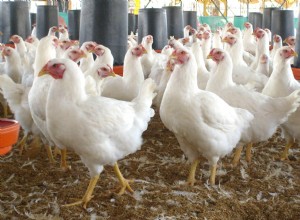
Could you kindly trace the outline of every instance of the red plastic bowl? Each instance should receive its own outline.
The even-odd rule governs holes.
[[[3,155],[4,155],[10,151],[11,151],[12,147],[12,145],[16,143],[18,140],[19,133],[20,127],[19,123],[17,121],[8,119],[2,119],[4,118],[0,119],[0,156]]]
[[[292,68],[293,73],[296,80],[300,80],[300,68]]]

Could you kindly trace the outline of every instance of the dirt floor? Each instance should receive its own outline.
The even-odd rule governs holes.
[[[235,169],[231,165],[232,155],[220,160],[217,175],[216,186],[208,185],[209,169],[207,161],[203,160],[196,174],[197,181],[194,187],[186,185],[186,179],[188,175],[189,165],[178,144],[173,134],[164,127],[157,113],[144,134],[144,142],[142,149],[118,162],[124,177],[135,180],[131,185],[134,190],[133,194],[127,193],[121,196],[117,196],[118,181],[111,166],[107,166],[101,175],[94,192],[94,197],[85,210],[79,206],[63,207],[63,205],[73,202],[82,197],[87,187],[89,181],[88,170],[74,153],[68,151],[68,161],[72,168],[69,172],[62,171],[59,166],[59,156],[56,157],[57,162],[51,165],[48,161],[46,152],[43,147],[35,157],[32,150],[29,146],[23,155],[19,157],[19,150],[15,148],[10,154],[0,158],[0,219],[125,219],[181,220],[188,219],[260,219],[300,219],[300,148],[291,148],[289,160],[283,162],[277,159],[283,149],[284,141],[279,136],[279,131],[269,141],[254,145],[252,162],[247,165],[243,152],[241,162]]]

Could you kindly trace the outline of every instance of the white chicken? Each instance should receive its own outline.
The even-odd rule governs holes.
[[[280,35],[276,35],[276,33],[273,37],[273,47],[270,54],[271,60],[274,60],[274,57],[277,50],[282,47],[282,39]]]
[[[212,47],[215,48],[219,48],[223,49],[222,36],[222,30],[219,28],[214,32],[213,37]]]
[[[58,29],[59,33],[59,40],[71,40],[69,39],[69,35],[68,28],[67,27],[63,25],[59,25]]]
[[[86,58],[83,58],[80,62],[80,67],[83,73],[92,67],[94,63],[93,53],[92,52],[94,48],[97,44],[97,43],[91,41],[87,41],[82,44],[80,48],[82,50],[87,54]]]
[[[91,179],[89,185],[85,194],[81,200],[69,205],[82,205],[85,209],[92,196],[92,194],[100,174],[106,164],[113,165],[120,159],[140,149],[142,142],[142,133],[147,129],[148,123],[154,112],[151,106],[154,95],[155,85],[151,78],[145,81],[139,94],[132,102],[126,102],[99,96],[90,96],[86,94],[84,84],[84,76],[81,72],[80,68],[72,61],[64,59],[53,59],[44,66],[39,75],[47,74],[51,75],[54,79],[51,84],[47,104],[47,126],[52,138],[58,146],[67,146],[75,151],[80,157],[82,161],[88,168]],[[124,189],[130,186],[119,172],[119,178],[123,185]],[[115,169],[120,172],[115,164]]]
[[[285,43],[289,46],[294,50],[295,50],[296,42],[296,37],[294,36],[289,36],[282,42]],[[294,62],[294,56],[290,61],[290,62],[293,66]]]
[[[260,73],[254,71],[250,68],[248,66],[243,59],[243,46],[241,41],[242,40],[231,34],[228,34],[224,39],[223,37],[223,41],[230,45],[228,53],[229,53],[233,62],[233,75],[232,75],[234,83],[240,84],[247,85],[248,88],[258,90],[256,91],[261,91],[263,88],[268,79],[267,76],[264,75]]]
[[[233,65],[230,57],[228,53],[221,49],[212,49],[209,55],[209,57],[217,63],[217,68],[212,74],[207,84],[206,90],[213,92],[219,96],[231,106],[246,109],[254,115],[254,120],[251,121],[251,126],[243,132],[243,142],[248,143],[246,154],[246,158],[249,163],[251,160],[251,149],[253,143],[257,143],[261,141],[265,141],[273,135],[279,125],[286,121],[291,114],[296,111],[296,110],[300,104],[300,90],[286,97],[278,98],[273,98],[254,91],[250,91],[243,86],[235,84],[232,79],[232,67]],[[234,165],[236,165],[238,161],[237,161],[233,161]],[[240,157],[235,157],[236,160]]]
[[[149,78],[148,77],[151,72],[151,69],[154,65],[158,57],[158,55],[156,51],[152,48],[153,41],[153,37],[152,35],[148,35],[144,37],[143,38],[141,44],[146,49],[147,53],[141,57],[141,62],[143,70],[144,76],[145,78]]]
[[[169,45],[165,45],[160,54],[160,57],[151,68],[151,72],[148,77],[153,79],[155,81],[156,85],[159,85],[164,71],[169,58],[174,49]]]
[[[36,48],[38,46],[39,40],[37,37],[30,35],[32,36],[28,36],[25,41],[26,42],[31,44],[35,46]]]
[[[257,39],[257,42],[255,56],[254,60],[251,64],[251,69],[255,70],[257,67],[259,62],[260,56],[263,54],[267,54],[265,55],[270,56],[269,47],[269,37],[265,30],[259,28],[254,31],[256,32],[254,32]],[[270,68],[272,71],[272,65],[270,62]]]
[[[253,34],[253,27],[251,23],[245,21],[244,26],[246,28],[243,35],[243,42],[244,50],[252,54],[253,55],[255,55],[256,47],[257,43],[255,38]]]
[[[59,32],[59,28],[57,26],[53,26],[51,27],[50,27],[48,32],[48,36],[55,36],[56,32]]]
[[[284,47],[279,48],[276,53],[274,59],[274,66],[273,71],[266,85],[262,92],[263,94],[268,95],[272,97],[281,97],[286,96],[290,94],[295,91],[300,89],[300,83],[295,79],[290,65],[290,61],[293,57],[297,55],[295,51],[291,48],[287,46],[282,46]],[[281,156],[281,159],[284,160],[288,158],[288,152],[291,146],[296,142],[300,141],[300,109],[298,108],[296,112],[291,115],[288,119],[288,121],[281,125],[282,131],[283,129],[283,134],[287,142],[284,151]]]
[[[141,45],[136,46],[136,47],[129,49],[126,53],[124,60],[124,67],[123,76],[110,77],[105,79],[102,85],[102,96],[113,98],[126,101],[130,101],[135,98],[138,94],[142,84],[144,80],[144,76],[142,68],[140,59],[142,55],[146,53],[145,48]]]
[[[21,37],[17,35],[14,35],[10,37],[10,41],[14,42],[15,48],[19,54],[23,67],[27,69],[30,69],[33,64],[35,57],[36,53],[36,49],[33,45],[29,46],[31,44],[27,44],[27,47],[25,43],[25,42],[22,37]]]
[[[197,83],[197,65],[194,57],[192,53],[185,49],[176,49],[172,55],[178,65],[172,73],[163,96],[160,108],[160,116],[165,126],[174,133],[184,153],[192,164],[188,181],[189,184],[193,185],[195,181],[195,173],[199,160],[200,155],[206,157],[210,165],[210,183],[215,185],[215,177],[218,160],[231,152],[239,141],[242,133],[249,125],[254,116],[246,110],[231,107],[224,101],[216,95],[210,92],[199,89]]]
[[[66,51],[63,56],[62,58],[67,58],[71,60],[76,63],[80,63],[78,62],[84,57],[86,57],[86,53],[82,50],[78,48],[71,48],[71,49]]]
[[[175,67],[175,63],[173,59],[168,59],[168,60],[165,65],[165,67],[162,72],[161,74],[161,78],[158,85],[157,90],[157,94],[153,101],[153,103],[159,110],[163,95],[165,90],[169,79],[171,75],[171,74]]]
[[[36,138],[42,134],[36,125],[33,121],[29,107],[28,100],[28,94],[30,90],[30,87],[27,87],[21,84],[15,83],[11,78],[6,75],[0,75],[0,91],[4,96],[8,103],[10,108],[14,114],[15,119],[19,122],[24,131],[23,139],[19,141],[18,146],[20,149],[19,153],[22,154],[24,146],[27,140],[29,133],[32,133]],[[49,158],[51,162],[51,155]]]
[[[84,74],[87,80],[86,86],[88,87],[88,84],[92,83],[87,81],[89,81],[92,79],[93,81],[94,79],[94,84],[96,85],[99,96],[102,92],[102,88],[98,87],[101,86],[102,86],[102,84],[105,79],[106,78],[101,78],[100,80],[98,70],[103,66],[109,66],[109,68],[113,67],[114,58],[111,52],[111,50],[103,45],[96,45],[92,50],[92,51],[97,57],[91,68],[87,70]]]
[[[56,48],[58,45],[58,39],[54,36],[47,36],[41,39],[37,49],[37,53],[34,65],[35,72],[34,73],[34,79],[33,84],[29,92],[28,97],[28,101],[32,117],[34,122],[41,131],[45,137],[43,141],[46,145],[47,151],[51,153],[51,146],[55,146],[49,135],[46,124],[46,101],[50,84],[53,79],[49,76],[41,77],[37,77],[38,74],[42,67],[51,59],[56,57]]]
[[[202,46],[200,41],[195,41],[197,42],[193,42],[191,49],[192,52],[196,60],[197,66],[197,77],[198,87],[201,89],[205,89],[207,82],[210,76],[210,72],[207,69],[205,65],[205,63],[203,55]]]
[[[262,54],[260,57],[260,58],[257,68],[255,72],[263,74],[268,77],[270,76],[270,64],[269,66],[270,59],[266,54]]]
[[[2,56],[4,56],[6,60],[6,61],[4,64],[5,69],[4,73],[8,75],[15,83],[21,83],[22,79],[22,66],[20,57],[18,52],[13,48],[9,47],[5,47],[2,52]]]
[[[108,47],[104,47],[106,46],[99,44],[101,45],[97,45],[93,48],[92,52],[97,56],[93,67],[97,66],[96,67],[98,68],[100,64],[107,64],[112,67],[114,62],[114,58],[112,54],[110,49]]]

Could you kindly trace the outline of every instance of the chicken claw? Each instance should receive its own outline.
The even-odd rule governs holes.
[[[286,145],[284,150],[281,155],[280,159],[281,161],[288,160],[288,154],[289,150],[292,146],[294,142],[293,141],[289,141]]]
[[[46,145],[47,154],[49,159],[50,163],[55,163],[55,160],[53,156],[51,146],[50,145]]]
[[[250,163],[251,162],[251,158],[252,154],[251,156],[251,150],[253,146],[253,143],[249,143],[246,148],[246,161]]]
[[[117,162],[116,162],[114,166],[114,170],[116,174],[121,185],[121,188],[119,192],[118,191],[118,195],[122,195],[124,194],[126,190],[131,193],[133,193],[134,192],[130,186],[129,183],[135,182],[132,180],[128,180],[124,178],[120,170],[119,169]]]
[[[215,185],[215,178],[216,174],[217,164],[213,164],[212,166],[211,164],[210,171],[210,183],[211,185]]]
[[[238,146],[240,147],[237,147],[234,154],[234,159],[233,157],[232,163],[233,167],[236,167],[240,159],[240,156],[243,149],[243,146]]]
[[[187,181],[187,185],[194,186],[195,180],[196,182],[195,175],[196,169],[200,161],[197,159],[191,164],[190,171]]]
[[[25,134],[21,140],[20,140],[16,146],[16,148],[19,148],[19,155],[22,155],[24,149],[24,145],[25,145],[28,138],[28,134],[26,134],[26,136]]]
[[[62,149],[61,152],[61,162],[60,166],[62,170],[66,172],[67,171],[71,170],[71,166],[67,165],[67,159],[66,161],[67,153],[67,149]]]
[[[88,203],[94,196],[92,195],[95,187],[99,178],[99,175],[97,175],[92,178],[91,179],[89,183],[88,187],[82,199],[76,202],[69,204],[64,205],[61,207],[68,207],[78,205],[82,205],[85,210],[86,208]]]

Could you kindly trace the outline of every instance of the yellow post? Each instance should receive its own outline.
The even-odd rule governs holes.
[[[135,15],[139,15],[138,14],[140,7],[140,0],[134,0],[135,5],[134,12]]]

